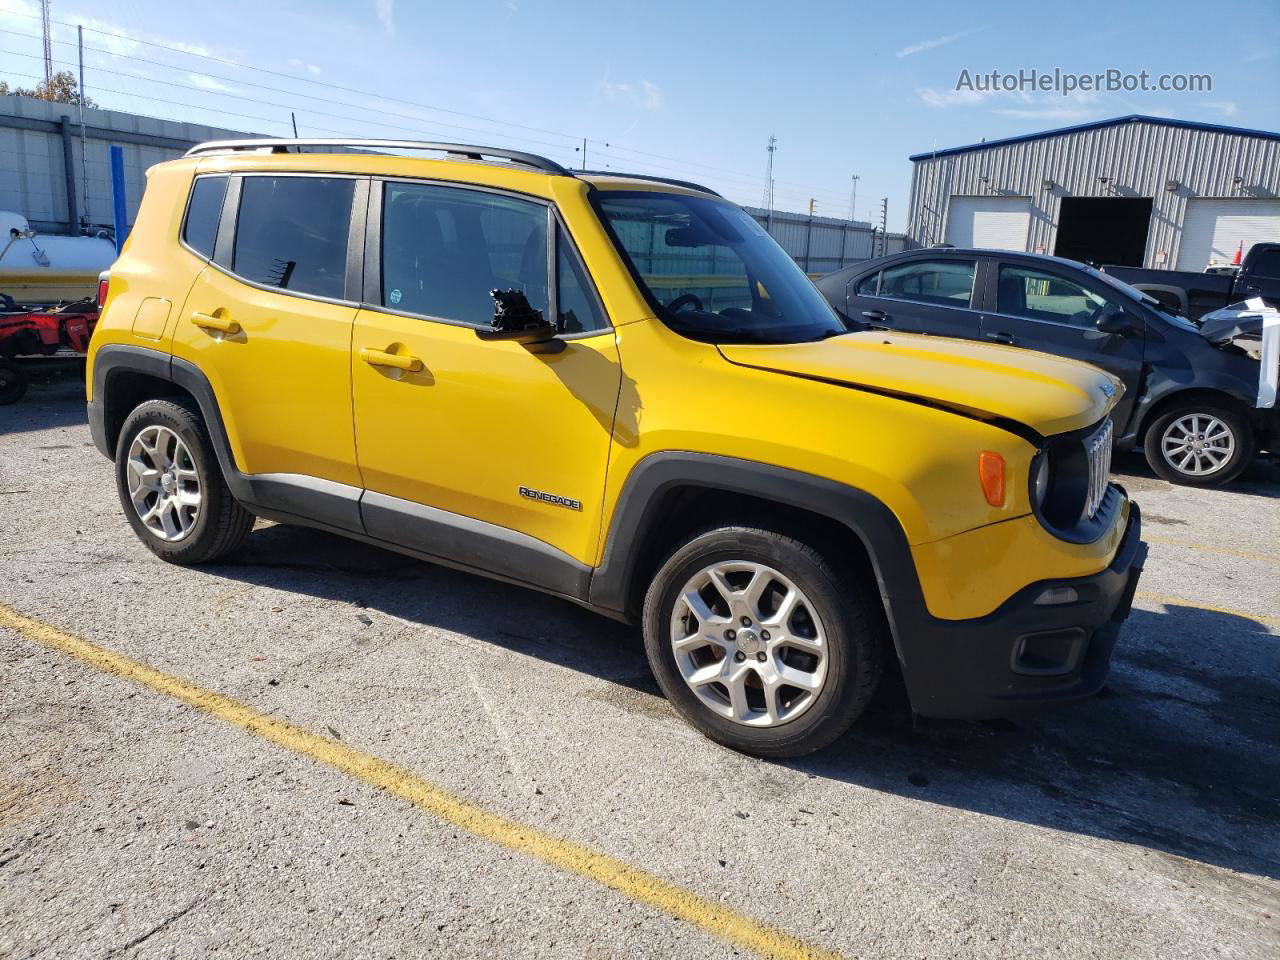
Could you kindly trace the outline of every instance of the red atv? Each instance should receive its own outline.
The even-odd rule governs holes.
[[[19,307],[11,298],[0,293],[0,405],[14,403],[24,395],[29,380],[24,368],[27,364],[42,358],[83,360],[100,309],[94,300],[84,300],[46,311],[30,311]]]

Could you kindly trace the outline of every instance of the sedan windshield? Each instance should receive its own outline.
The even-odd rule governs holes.
[[[678,333],[701,341],[788,343],[815,341],[848,331],[806,275],[749,214],[727,202],[696,196],[644,191],[628,192],[603,191],[599,195],[599,207],[633,272],[661,319]]]

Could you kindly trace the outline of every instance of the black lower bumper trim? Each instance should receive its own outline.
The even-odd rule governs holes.
[[[1089,577],[1041,582],[1025,587],[989,616],[967,621],[938,620],[922,610],[911,612],[895,609],[894,624],[907,687],[914,711],[923,716],[957,718],[1007,715],[1042,703],[1074,701],[1095,694],[1104,684],[1122,623],[1128,616],[1146,557],[1147,546],[1141,540],[1141,518],[1137,504],[1131,504],[1128,524],[1115,557],[1107,569]],[[1069,588],[1076,593],[1072,602],[1038,606],[1035,600],[1054,588]]]

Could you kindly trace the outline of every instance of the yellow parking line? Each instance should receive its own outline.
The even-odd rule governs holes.
[[[1280,617],[1256,614],[1243,611],[1206,605],[1187,599],[1156,594],[1138,590],[1134,595],[1137,600],[1169,606],[1176,606],[1237,617],[1249,620],[1271,627],[1280,627]]]
[[[246,705],[25,616],[0,603],[0,626],[68,655],[96,669],[136,683],[176,699],[275,744],[328,765],[348,775],[408,801],[445,822],[474,835],[601,884],[633,900],[691,924],[724,941],[766,957],[838,960],[837,956],[608,855],[472,805],[404,769],[353,748],[260,713]]]
[[[1143,539],[1149,543],[1173,546],[1209,553],[1235,557],[1275,565],[1280,565],[1280,556],[1270,555],[1230,549],[1213,545],[1182,541],[1150,535],[1144,532]]]

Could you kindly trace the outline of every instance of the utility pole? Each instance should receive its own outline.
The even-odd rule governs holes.
[[[815,213],[815,208],[816,202],[815,198],[811,197],[809,201],[808,210],[809,217],[812,218]]]
[[[43,42],[44,69],[46,90],[50,89],[52,85],[53,69],[50,6],[50,0],[41,0],[41,11]]]
[[[886,197],[881,199],[880,220],[881,252],[880,256],[884,256],[887,252],[887,209],[888,199]]]
[[[859,174],[852,174],[852,183],[850,205],[850,213],[849,218],[851,221],[856,219],[856,197]]]
[[[84,116],[85,91],[83,29],[82,25],[77,25],[78,45],[79,87],[78,107],[81,141],[81,154],[82,180],[81,191],[84,202],[84,209],[81,219],[81,227],[87,227],[91,221],[90,216],[90,204],[88,188],[87,167],[86,126]]]
[[[767,159],[766,180],[764,194],[764,202],[767,212],[767,226],[770,231],[772,227],[774,196],[773,155],[776,150],[777,137],[771,135],[768,140],[766,149],[768,154]]]
[[[584,136],[582,146],[582,159],[581,170],[584,171],[587,169],[587,139]]]

